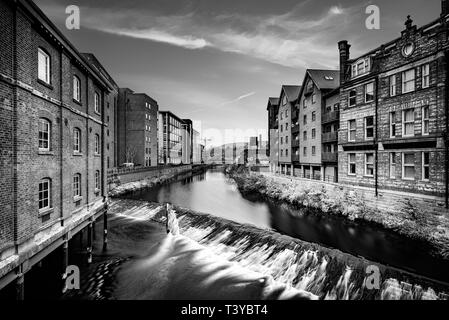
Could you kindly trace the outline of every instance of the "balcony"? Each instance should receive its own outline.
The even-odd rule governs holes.
[[[295,139],[293,140],[292,141],[292,148],[298,148],[300,144],[300,143],[299,139]]]
[[[292,125],[292,131],[291,129],[292,134],[300,133],[299,132],[300,130],[299,125]]]
[[[339,111],[337,110],[338,111],[333,111],[327,112],[322,114],[322,123],[328,123],[332,122],[339,121]]]
[[[338,155],[337,153],[329,152],[322,152],[322,162],[329,162],[336,163],[338,159]]]
[[[338,141],[338,132],[336,131],[332,132],[324,133],[322,135],[322,143],[330,142],[334,142]]]

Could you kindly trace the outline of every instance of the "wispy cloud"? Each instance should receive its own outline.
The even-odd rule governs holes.
[[[235,99],[221,103],[219,106],[221,107],[223,106],[232,104],[238,102],[242,100],[250,97],[256,94],[256,92],[251,92],[240,96]]]

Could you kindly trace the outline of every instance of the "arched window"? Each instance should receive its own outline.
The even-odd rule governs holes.
[[[79,153],[81,152],[81,130],[78,128],[74,128],[73,135],[73,151]]]
[[[45,82],[45,83],[50,84],[51,79],[50,72],[51,59],[49,54],[41,48],[38,48],[38,79]]]
[[[94,98],[94,105],[95,111],[96,113],[100,113],[100,95],[96,92],[95,91]]]
[[[78,173],[73,176],[73,196],[74,198],[81,197],[81,174]]]
[[[97,134],[95,134],[95,154],[98,154],[96,155],[100,154],[100,136]]]
[[[100,171],[97,170],[95,173],[95,190],[98,191],[101,189],[101,182]]]
[[[38,132],[38,145],[39,151],[50,151],[51,145],[51,122],[48,120],[44,118],[39,118],[39,122],[38,127],[39,125]]]
[[[38,196],[39,211],[43,211],[47,210],[51,208],[51,187],[52,189],[51,179],[47,178],[43,178],[45,179],[41,179],[39,183]]]
[[[81,101],[81,82],[79,78],[75,75],[73,77],[73,99],[74,99],[79,102]]]

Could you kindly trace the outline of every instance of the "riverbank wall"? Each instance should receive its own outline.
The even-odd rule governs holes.
[[[387,190],[380,190],[377,198],[373,189],[356,186],[345,185],[265,173],[231,173],[231,177],[235,180],[241,192],[246,193],[257,193],[270,199],[290,204],[297,208],[303,208],[307,211],[319,214],[333,214],[343,216],[352,220],[361,220],[375,223],[406,236],[428,242],[434,249],[433,254],[444,258],[449,259],[449,216],[448,211],[444,206],[444,199],[431,196],[405,193]]]
[[[398,269],[383,265],[333,249],[328,248],[280,234],[270,229],[262,229],[251,225],[238,223],[219,217],[175,206],[173,208],[180,234],[193,240],[211,251],[218,256],[249,270],[263,274],[289,287],[311,293],[323,299],[336,300],[397,300],[401,299],[418,300],[448,300],[449,285],[418,276]],[[167,214],[165,206],[136,200],[114,199],[111,204],[111,213],[128,216],[143,220],[149,219],[165,226],[167,222]]]

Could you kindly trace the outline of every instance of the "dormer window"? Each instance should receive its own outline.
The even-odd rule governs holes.
[[[358,60],[356,63],[352,64],[352,78],[354,78],[365,74],[370,72],[371,62],[370,64],[370,59],[369,57]]]

